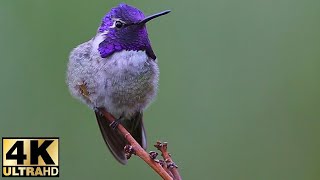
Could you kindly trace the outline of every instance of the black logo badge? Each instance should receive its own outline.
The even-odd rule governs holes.
[[[55,137],[26,138],[4,137],[6,138],[2,138],[2,177],[59,177],[59,138]]]

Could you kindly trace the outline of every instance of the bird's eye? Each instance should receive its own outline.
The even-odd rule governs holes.
[[[116,27],[118,28],[122,28],[124,24],[120,21],[116,21],[115,24]]]

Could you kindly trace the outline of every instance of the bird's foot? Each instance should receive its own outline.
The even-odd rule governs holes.
[[[124,119],[121,115],[120,118],[113,121],[109,124],[109,125],[114,131],[117,127]],[[94,113],[100,114],[98,115],[104,117],[105,115],[103,112],[103,108],[94,107],[93,110],[96,112]]]
[[[120,118],[115,120],[111,122],[109,126],[114,130],[118,127],[118,126],[124,119],[125,118],[121,117]]]

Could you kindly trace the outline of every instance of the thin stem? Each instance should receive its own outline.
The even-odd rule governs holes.
[[[141,158],[143,160],[155,171],[165,180],[173,180],[173,179],[165,170],[160,164],[151,159],[149,155],[139,144],[125,128],[120,124],[117,127],[119,131],[125,138],[133,148],[135,152],[135,154]],[[112,115],[104,110],[102,110],[102,112],[107,120],[111,122],[113,122],[115,119]]]
[[[182,179],[178,170],[178,168],[176,164],[173,161],[170,154],[168,153],[167,148],[167,144],[166,142],[162,143],[159,140],[154,146],[162,153],[161,155],[163,158],[167,166],[166,168],[168,168],[172,174],[174,180],[182,180]]]

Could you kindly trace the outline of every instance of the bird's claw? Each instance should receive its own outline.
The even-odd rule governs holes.
[[[109,126],[113,129],[115,130],[118,126],[123,120],[123,119],[121,116],[120,118],[115,120],[111,122]]]
[[[116,129],[117,127],[120,123],[118,120],[115,120],[111,122],[109,126],[113,129]]]

